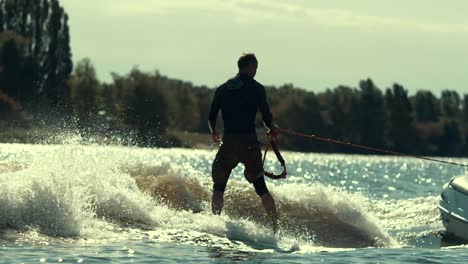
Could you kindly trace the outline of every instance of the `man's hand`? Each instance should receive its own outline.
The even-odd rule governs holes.
[[[272,128],[268,130],[267,135],[267,139],[272,142],[277,143],[277,132],[275,128]]]
[[[219,143],[221,140],[219,135],[217,131],[213,131],[211,135],[212,137],[212,141],[215,143]]]

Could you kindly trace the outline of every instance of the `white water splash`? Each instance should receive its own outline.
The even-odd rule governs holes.
[[[0,173],[0,228],[11,228],[27,232],[35,232],[53,237],[69,236],[99,241],[105,239],[132,239],[147,238],[180,243],[225,247],[241,250],[288,250],[292,248],[299,251],[323,250],[320,239],[327,241],[327,248],[334,245],[331,241],[344,233],[350,239],[357,235],[357,241],[340,241],[344,244],[355,242],[357,247],[375,239],[385,246],[393,246],[394,242],[386,230],[408,226],[412,222],[405,214],[405,208],[413,212],[412,219],[422,223],[427,220],[427,214],[434,215],[428,205],[431,201],[425,201],[426,210],[417,207],[422,201],[382,201],[374,203],[358,193],[350,193],[334,187],[317,184],[281,183],[270,188],[278,203],[279,210],[284,220],[283,235],[278,238],[273,235],[264,219],[265,214],[251,186],[233,178],[226,193],[226,216],[214,216],[209,213],[210,177],[198,168],[209,165],[214,153],[209,151],[200,151],[173,149],[143,149],[120,147],[81,146],[72,140],[62,145],[0,145],[1,166]],[[155,185],[143,192],[136,183],[139,177],[145,177]],[[314,231],[319,231],[315,242]],[[293,229],[300,226],[300,230]]]

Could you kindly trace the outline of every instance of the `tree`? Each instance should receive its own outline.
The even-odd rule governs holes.
[[[467,121],[468,121],[468,94],[466,94],[464,95],[463,104],[463,112],[464,120]]]
[[[164,89],[164,92],[166,92],[168,98],[171,98],[171,105],[169,105],[169,111],[172,118],[170,122],[170,127],[185,131],[194,131],[199,124],[200,114],[198,105],[197,98],[194,93],[194,89],[190,83],[179,81],[173,81],[168,85],[164,83],[169,81],[168,80],[159,78],[159,86],[169,86],[168,89]]]
[[[303,132],[307,134],[311,134],[324,135],[325,127],[325,123],[321,113],[320,108],[319,102],[316,95],[312,92],[308,92],[303,96],[302,101],[303,106],[300,113],[296,113],[302,118],[298,124],[298,129]],[[307,140],[303,141],[303,149],[307,151],[324,152],[329,149],[329,145],[322,142]]]
[[[167,112],[167,103],[161,92],[157,86],[156,76],[150,76],[134,68],[128,76],[128,87],[132,92],[127,99],[125,114],[125,122],[137,130],[139,138],[140,144],[145,145],[157,145],[159,140],[165,133],[168,125]]]
[[[0,87],[9,95],[17,98],[20,93],[18,88],[19,84],[21,70],[22,58],[20,48],[14,35],[12,35],[4,42],[1,48],[1,60],[2,70],[0,80]]]
[[[457,122],[453,120],[451,120],[444,123],[443,128],[443,134],[440,138],[438,144],[438,155],[445,156],[455,156],[460,155],[461,151],[462,139],[459,126]]]
[[[67,81],[72,69],[71,51],[69,41],[68,16],[60,6],[58,0],[38,0],[34,1],[26,0],[2,0],[0,3],[0,19],[2,27],[0,27],[0,33],[4,31],[12,31],[28,40],[24,55],[28,58],[22,79],[33,84],[29,86],[28,99],[32,101],[33,97],[37,101],[35,95],[40,94],[51,101],[54,106],[66,104],[69,96],[68,93]]]
[[[359,123],[359,91],[346,86],[339,86],[334,89],[330,96],[331,97],[327,104],[327,109],[328,107],[331,123],[330,132],[333,137],[346,142],[360,142],[360,133],[358,125]],[[339,145],[331,146],[333,151],[344,152],[353,151],[347,147]]]
[[[458,93],[455,91],[448,90],[444,90],[441,94],[441,105],[443,113],[446,117],[450,118],[454,118],[458,117],[460,113],[461,99]]]
[[[0,78],[0,88],[11,97],[24,103],[34,97],[34,79],[35,73],[31,57],[27,55],[26,48],[28,41],[22,37],[13,32],[4,32],[0,34],[0,63],[1,67]]]
[[[78,62],[71,79],[71,96],[73,111],[82,127],[91,126],[96,115],[97,109],[96,102],[97,104],[97,95],[100,85],[96,75],[96,70],[90,59],[84,58]]]
[[[403,152],[410,152],[414,150],[415,138],[415,132],[412,126],[413,119],[412,116],[412,108],[406,90],[400,84],[394,84],[391,89],[387,89],[385,98],[387,109],[388,117],[388,134],[391,147],[395,150]]]
[[[434,122],[438,121],[439,115],[440,114],[439,105],[437,98],[429,91],[422,90],[417,92],[414,98],[414,105],[416,113],[417,120],[421,122]]]
[[[201,87],[193,91],[196,98],[199,116],[198,121],[197,131],[203,133],[209,133],[208,120],[208,115],[211,102],[214,92],[213,90],[206,87]]]
[[[361,136],[360,138],[361,144],[367,145],[373,147],[384,147],[385,114],[383,97],[381,92],[370,79],[360,81],[359,86],[361,90],[360,107],[360,126]]]

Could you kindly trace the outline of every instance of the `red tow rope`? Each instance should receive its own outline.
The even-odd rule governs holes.
[[[463,164],[432,158],[415,155],[407,154],[399,152],[381,149],[370,147],[352,143],[344,142],[332,139],[322,137],[315,135],[310,135],[288,130],[277,128],[276,131],[285,135],[289,135],[294,136],[306,138],[313,139],[320,141],[336,144],[343,145],[354,148],[368,150],[366,151],[371,151],[379,153],[388,154],[398,156],[403,156],[435,162],[443,163],[457,166],[468,167],[468,164]]]
[[[314,135],[310,135],[284,129],[276,128],[275,131],[285,135],[295,136],[300,137],[307,138],[329,143],[344,145],[349,147],[358,149],[362,149],[379,153],[389,154],[397,156],[403,156],[435,162],[464,167],[468,167],[468,164],[464,164],[442,160],[438,159],[415,155],[407,154],[399,152],[393,151],[370,147],[352,143],[344,142],[328,138],[326,138]],[[265,150],[263,158],[263,164],[265,164],[266,156],[270,146],[271,146],[278,160],[283,168],[283,172],[280,174],[274,174],[270,172],[264,172],[264,175],[270,178],[275,179],[285,179],[287,174],[285,162],[280,152],[275,139],[268,134],[269,138],[268,143]]]

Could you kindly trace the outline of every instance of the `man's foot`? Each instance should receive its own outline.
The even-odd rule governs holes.
[[[279,230],[278,223],[277,221],[273,221],[272,224],[273,233],[276,235],[277,235]]]

